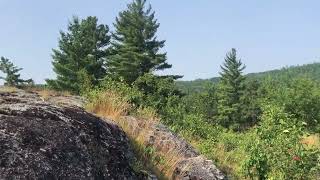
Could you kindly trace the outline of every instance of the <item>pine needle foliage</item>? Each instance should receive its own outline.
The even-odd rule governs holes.
[[[67,90],[75,93],[79,93],[83,87],[83,85],[88,83],[93,85],[97,85],[99,81],[105,77],[106,71],[104,65],[105,59],[107,55],[107,45],[109,45],[110,37],[108,34],[109,30],[108,25],[98,24],[98,18],[90,16],[85,19],[81,20],[77,17],[73,17],[72,21],[69,23],[67,32],[60,31],[59,45],[58,49],[53,49],[53,69],[57,76],[56,80],[47,80],[47,84],[52,88],[58,90]]]
[[[0,64],[0,71],[7,75],[4,77],[0,77],[0,79],[4,80],[5,81],[4,85],[9,86],[13,86],[15,87],[20,85],[29,84],[33,84],[33,80],[32,79],[24,80],[20,78],[20,74],[19,73],[22,69],[23,68],[19,68],[13,64],[10,60],[4,57],[1,57]]]
[[[217,117],[219,124],[220,124],[226,127],[235,126],[239,126],[242,120],[242,100],[245,89],[245,84],[244,86],[245,78],[243,75],[243,71],[245,68],[240,59],[237,58],[236,49],[232,49],[226,56],[223,66],[221,66],[222,72],[220,73],[221,77],[221,80],[218,86],[218,117]]]
[[[158,70],[163,70],[171,67],[171,65],[166,62],[167,58],[166,53],[159,51],[165,46],[165,40],[158,40],[156,34],[160,25],[155,18],[155,13],[152,9],[151,5],[147,6],[146,4],[146,0],[134,0],[132,3],[128,4],[127,9],[119,13],[115,23],[114,22],[115,31],[112,35],[112,39],[110,51],[111,54],[108,59],[107,66],[110,77],[117,80],[121,79],[130,84],[134,82],[139,77],[147,73],[151,73]]]

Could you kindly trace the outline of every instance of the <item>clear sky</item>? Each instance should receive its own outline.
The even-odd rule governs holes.
[[[236,48],[241,59],[247,66],[246,72],[258,72],[290,65],[296,65],[320,61],[320,10],[320,0],[264,0],[197,0],[150,0],[159,22],[161,23],[158,34],[159,39],[166,39],[166,46],[164,50],[168,52],[168,60],[174,67],[165,73],[184,74],[184,80],[213,77],[218,75],[219,67],[222,62],[226,52],[232,48]],[[111,26],[119,11],[125,9],[129,0],[54,0],[50,1],[38,0],[25,1],[21,0],[0,0],[0,56],[8,57],[17,65],[24,68],[22,73],[23,77],[31,77],[38,83],[42,83],[47,78],[55,77],[51,64],[51,49],[56,48],[60,30],[65,29],[69,20],[74,14],[82,18],[90,15],[98,17],[100,22]]]

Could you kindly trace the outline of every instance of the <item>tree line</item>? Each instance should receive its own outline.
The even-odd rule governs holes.
[[[60,31],[60,35],[57,49],[53,49],[52,60],[53,69],[56,74],[56,79],[46,79],[47,86],[52,89],[64,91],[69,91],[76,94],[83,93],[99,85],[107,79],[110,79],[117,82],[125,83],[130,86],[135,86],[148,97],[152,97],[149,104],[159,111],[164,107],[170,96],[182,97],[183,93],[176,88],[174,80],[183,77],[179,75],[173,75],[159,76],[154,74],[154,72],[170,68],[173,66],[167,62],[167,54],[161,51],[165,44],[165,40],[159,40],[157,37],[157,31],[160,25],[156,18],[151,6],[147,4],[147,0],[133,0],[133,2],[127,5],[127,9],[119,13],[113,25],[115,30],[111,33],[109,26],[105,24],[100,24],[97,17],[90,16],[82,20],[74,16],[69,23],[66,31]],[[258,82],[248,82],[243,74],[245,66],[237,56],[236,49],[232,49],[226,56],[224,64],[221,67],[221,76],[219,84],[215,89],[214,97],[207,99],[211,102],[210,106],[205,107],[209,112],[206,114],[211,121],[225,127],[239,130],[245,127],[252,125],[257,122],[260,110],[256,105],[255,99],[257,94]],[[4,78],[8,85],[15,85],[34,82],[31,80],[21,80],[18,72],[22,69],[15,67],[7,58],[2,58],[0,66],[2,71],[8,75]],[[155,105],[151,101],[162,102]],[[163,85],[167,86],[164,91]]]
[[[82,20],[74,16],[68,25],[67,31],[60,31],[60,36],[57,49],[53,49],[52,60],[53,69],[56,74],[56,79],[46,79],[47,86],[52,89],[64,91],[69,91],[76,94],[84,93],[100,85],[107,80],[124,83],[131,87],[135,86],[140,91],[148,97],[143,100],[150,103],[144,106],[151,106],[161,113],[166,104],[173,97],[181,98],[186,95],[177,88],[174,81],[183,76],[177,75],[157,76],[154,72],[170,68],[173,66],[167,62],[167,54],[161,51],[165,44],[165,40],[159,40],[157,37],[157,31],[160,25],[155,16],[155,12],[146,0],[133,0],[124,11],[120,12],[113,25],[115,30],[111,33],[109,26],[105,24],[99,24],[97,17],[90,16]],[[224,63],[221,67],[220,77],[218,83],[211,88],[205,97],[205,100],[198,103],[203,97],[198,97],[194,98],[189,110],[198,113],[202,112],[208,121],[214,124],[218,124],[224,127],[239,131],[255,125],[258,121],[261,113],[261,109],[258,104],[259,97],[264,95],[260,87],[260,83],[243,75],[243,71],[246,67],[237,56],[237,52],[234,48],[226,54]],[[29,84],[33,84],[32,79],[25,80],[21,79],[19,73],[22,69],[15,66],[6,58],[2,57],[0,63],[0,70],[6,74],[6,77],[0,77],[9,85],[15,86]]]
[[[110,32],[108,25],[98,23],[98,17],[90,17],[81,20],[75,16],[69,24],[67,33],[60,31],[59,48],[53,50],[53,63],[54,71],[57,75],[57,79],[47,80],[47,83],[51,88],[59,90],[67,90],[75,93],[79,93],[83,90],[99,84],[105,77],[118,81],[123,81],[128,84],[132,84],[140,77],[148,73],[152,73],[156,71],[171,68],[171,65],[167,63],[167,58],[166,53],[160,53],[161,48],[164,47],[165,41],[157,39],[156,33],[160,25],[155,18],[155,13],[152,9],[150,4],[148,7],[145,0],[135,0],[127,6],[126,10],[120,12],[113,25],[115,29],[114,32]]]
[[[182,77],[178,75],[156,76],[154,72],[170,68],[173,66],[167,62],[167,54],[160,50],[165,46],[165,40],[158,40],[157,35],[157,31],[160,25],[155,17],[155,13],[152,9],[151,5],[147,5],[145,0],[134,0],[132,3],[128,4],[127,9],[119,13],[113,25],[115,30],[111,33],[108,25],[98,23],[98,18],[90,16],[82,20],[74,16],[69,24],[66,32],[61,31],[60,34],[58,49],[53,49],[53,69],[57,76],[56,79],[45,80],[51,89],[70,91],[77,94],[92,88],[100,84],[103,80],[108,79],[119,82],[123,82],[131,86],[135,84],[142,91],[146,94],[153,94],[157,91],[154,87],[148,86],[152,78],[155,83],[165,79],[170,81],[172,87],[175,80]],[[236,50],[232,49],[227,55],[221,73],[222,80],[218,89],[218,104],[217,111],[219,115],[216,118],[218,122],[226,127],[233,126],[239,126],[247,121],[255,121],[250,119],[248,109],[242,107],[249,104],[244,96],[246,88],[245,83],[245,79],[242,72],[245,67],[236,56]],[[170,92],[167,93],[160,98],[169,98],[165,95],[183,95],[174,88],[173,89],[174,93]]]

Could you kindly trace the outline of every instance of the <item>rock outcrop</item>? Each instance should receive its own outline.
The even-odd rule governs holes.
[[[114,123],[104,121],[76,106],[68,107],[57,106],[43,101],[37,94],[27,93],[22,91],[10,92],[0,92],[0,179],[138,179],[129,164],[130,155],[132,154],[129,147],[127,138],[122,130],[117,127]]]
[[[182,138],[178,136],[161,123],[153,122],[147,120],[130,117],[125,117],[123,122],[126,124],[124,129],[129,136],[134,139],[139,139],[139,141],[142,141],[145,146],[154,148],[156,152],[162,155],[166,162],[170,162],[171,173],[166,175],[171,179],[178,180],[220,180],[227,179],[225,175],[214,165],[212,161],[202,156],[187,142]]]

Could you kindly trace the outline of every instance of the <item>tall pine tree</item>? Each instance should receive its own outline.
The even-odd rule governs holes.
[[[98,24],[98,18],[89,16],[86,19],[80,20],[76,17],[69,23],[67,32],[60,32],[59,49],[53,49],[53,69],[57,76],[56,80],[47,80],[47,83],[51,88],[59,90],[67,90],[78,94],[85,84],[89,84],[96,85],[100,79],[104,78],[106,73],[104,66],[105,59],[107,55],[107,48],[106,48],[110,41],[110,36],[108,35],[109,29],[107,25]]]
[[[33,84],[34,83],[32,79],[24,80],[20,78],[19,70],[20,72],[22,69],[23,68],[19,68],[13,64],[10,60],[4,57],[1,57],[0,60],[0,71],[5,74],[6,74],[6,77],[0,77],[0,79],[5,80],[4,85],[11,86],[17,86],[29,84]]]
[[[220,124],[226,127],[232,126],[238,128],[242,121],[242,102],[243,96],[245,89],[244,83],[245,79],[242,72],[245,68],[240,59],[238,61],[237,57],[236,50],[232,48],[231,52],[227,53],[223,66],[221,66],[222,72],[220,73],[221,77],[220,82],[218,86],[218,115],[217,119]]]
[[[147,73],[151,73],[157,70],[162,70],[167,68],[171,68],[171,65],[166,62],[166,53],[159,52],[162,47],[164,47],[165,41],[161,41],[157,40],[156,33],[160,25],[155,18],[155,14],[150,5],[146,9],[146,0],[135,0],[127,6],[127,10],[119,13],[119,17],[116,18],[116,23],[114,23],[115,31],[112,35],[112,45],[110,49],[111,55],[108,59],[107,64],[107,70],[110,76],[116,80],[123,79],[126,83],[131,84],[139,77]]]

